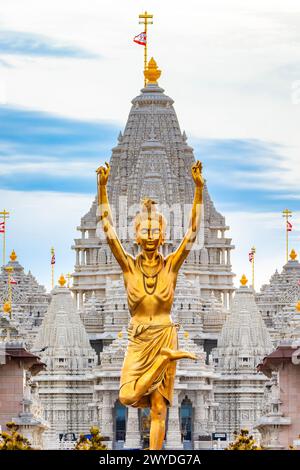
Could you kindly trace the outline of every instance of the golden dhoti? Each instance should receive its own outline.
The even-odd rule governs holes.
[[[128,344],[122,368],[120,383],[120,389],[126,384],[133,382],[134,389],[136,382],[152,368],[160,354],[160,350],[166,347],[174,350],[178,349],[177,329],[179,325],[172,323],[161,325],[143,324],[132,321],[129,325],[128,330]],[[170,361],[150,386],[147,392],[131,405],[132,406],[141,408],[150,406],[150,400],[149,396],[154,390],[158,390],[167,401],[168,405],[172,405],[174,382],[176,371],[176,361]]]

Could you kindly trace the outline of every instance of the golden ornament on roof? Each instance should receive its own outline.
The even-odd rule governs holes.
[[[243,274],[240,280],[240,282],[242,286],[246,286],[246,285],[248,282],[248,280],[245,274]]]
[[[9,314],[11,311],[11,303],[7,301],[7,302],[4,303],[3,308],[4,313],[5,313]]]
[[[16,261],[17,257],[16,252],[15,254],[15,250],[12,250],[11,254],[10,255],[10,259],[12,262]]]
[[[297,256],[298,256],[295,250],[293,248],[290,253],[290,259],[294,261],[295,259],[296,261]]]
[[[161,74],[161,70],[159,70],[156,62],[153,57],[152,57],[149,62],[146,70],[144,70],[144,74],[145,78],[148,82],[148,84],[157,84],[157,80],[160,78]]]
[[[63,287],[64,287],[64,286],[66,283],[67,282],[64,276],[62,275],[64,274],[62,274],[59,279],[58,281],[60,286]]]

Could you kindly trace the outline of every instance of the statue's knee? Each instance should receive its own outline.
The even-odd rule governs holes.
[[[125,406],[129,406],[133,404],[135,400],[134,399],[133,394],[129,393],[128,392],[128,391],[121,389],[119,393],[119,401]]]

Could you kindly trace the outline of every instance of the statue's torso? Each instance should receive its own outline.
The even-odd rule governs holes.
[[[170,256],[164,259],[162,268],[157,275],[157,281],[153,283],[153,288],[147,287],[146,279],[141,271],[136,258],[128,254],[128,263],[129,267],[128,271],[124,273],[124,282],[127,293],[127,297],[129,309],[132,319],[138,322],[143,323],[166,324],[171,322],[170,314],[173,302],[177,278],[177,272],[172,271],[172,257]]]

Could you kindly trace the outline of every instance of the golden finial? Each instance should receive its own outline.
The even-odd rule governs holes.
[[[8,301],[4,303],[3,308],[4,313],[10,314],[11,312],[11,303]]]
[[[293,249],[292,249],[289,256],[290,256],[290,258],[292,261],[296,260],[297,256],[298,256],[295,250]]]
[[[149,62],[146,70],[144,70],[144,74],[145,78],[148,82],[148,84],[157,84],[157,81],[161,75],[161,70],[159,70],[156,62],[153,57],[152,57]]]
[[[300,300],[299,300],[296,305],[295,307],[298,312],[300,312]]]
[[[63,287],[64,287],[64,286],[66,283],[67,282],[64,276],[63,275],[62,273],[58,281],[60,286]]]
[[[246,285],[248,281],[248,280],[245,274],[243,274],[240,280],[240,282],[242,286],[246,286]]]
[[[119,331],[117,335],[120,340],[123,336],[123,332],[121,330],[120,333]]]
[[[185,331],[183,336],[185,336],[183,337],[187,340],[189,337],[189,333],[186,331]]]
[[[12,262],[16,261],[17,257],[16,252],[15,254],[15,250],[12,250],[11,254],[10,255],[10,259]]]

